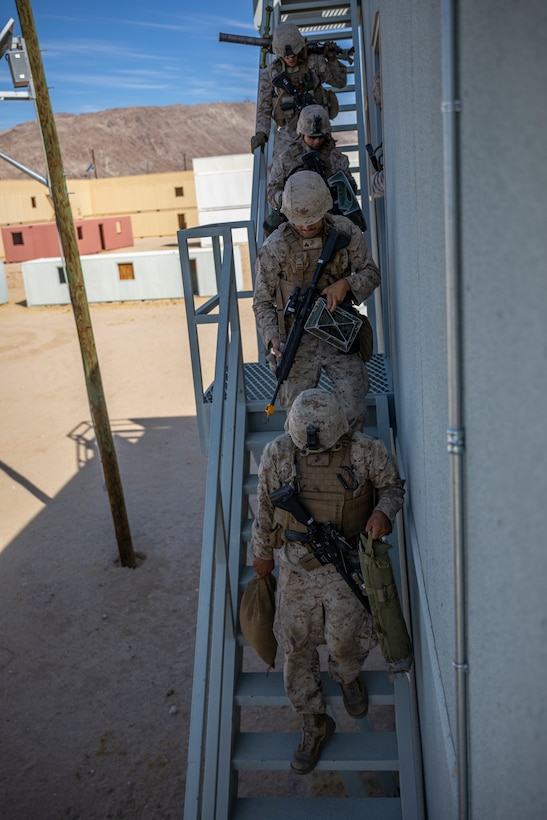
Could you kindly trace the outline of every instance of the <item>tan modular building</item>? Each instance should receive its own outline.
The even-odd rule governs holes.
[[[173,236],[180,228],[197,226],[198,218],[193,171],[177,171],[179,172],[108,178],[67,180],[67,184],[74,220],[102,217],[130,216],[134,238]],[[10,227],[54,221],[54,213],[48,189],[38,181],[30,180],[0,180],[0,227]],[[0,241],[0,258],[5,258],[4,247]]]

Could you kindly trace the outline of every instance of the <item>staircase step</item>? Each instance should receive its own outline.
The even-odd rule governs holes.
[[[258,481],[258,477],[257,473],[251,473],[246,476],[244,480],[243,489],[244,494],[248,496],[251,495],[255,495],[256,493]]]
[[[268,674],[251,672],[240,673],[236,685],[234,701],[237,706],[276,706],[287,705],[289,701],[285,692],[282,673],[269,671]],[[361,678],[365,683],[371,705],[394,705],[394,689],[388,678],[387,672],[379,670],[374,670],[361,673]],[[326,704],[341,706],[343,702],[340,686],[330,678],[327,672],[322,672],[321,677],[323,690]]]
[[[358,732],[352,733],[336,732],[325,745],[321,758],[316,768],[323,771],[397,771],[399,767],[396,732]],[[293,753],[300,740],[300,733],[284,732],[263,732],[239,733],[236,739],[232,762],[233,768],[237,770],[256,771],[289,770]]]
[[[254,452],[259,449],[262,450],[266,444],[281,434],[282,431],[278,430],[266,430],[262,431],[248,433],[245,438],[245,443],[246,449]]]
[[[241,534],[241,541],[248,543],[250,539],[251,534],[252,518],[247,518],[242,527]]]
[[[366,817],[366,820],[402,820],[401,801],[397,798],[317,798],[236,798],[231,816],[232,820],[278,820],[283,817],[297,817],[301,820],[354,820],[359,817]]]

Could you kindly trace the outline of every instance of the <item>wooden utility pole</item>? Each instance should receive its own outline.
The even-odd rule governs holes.
[[[35,94],[35,100],[46,156],[50,187],[55,213],[56,221],[66,265],[70,296],[77,329],[83,363],[89,403],[103,468],[122,566],[134,568],[136,564],[116,454],[104,394],[74,225],[65,178],[57,132],[48,91],[30,0],[15,0],[30,67]]]

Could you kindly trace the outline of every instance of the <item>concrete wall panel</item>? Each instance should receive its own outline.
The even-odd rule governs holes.
[[[547,164],[545,157],[547,62],[547,6],[538,0],[516,5],[505,0],[465,1],[456,3],[461,110],[460,125],[461,256],[463,425],[465,430],[464,468],[465,608],[468,672],[470,817],[498,820],[520,817],[539,819],[547,816],[547,787],[543,768],[547,753],[547,715],[540,684],[547,671],[547,619],[544,598],[547,558],[545,549],[547,476],[544,442],[547,411],[547,327],[545,322],[547,237]],[[454,661],[455,625],[451,515],[450,458],[445,447],[448,414],[443,147],[441,65],[441,15],[448,6],[428,0],[394,4],[387,2],[367,5],[369,26],[378,7],[380,12],[384,152],[386,164],[386,268],[382,272],[388,283],[399,449],[408,483],[407,515],[412,519],[411,586],[417,657],[416,666],[429,818],[453,818],[457,815],[455,753],[456,699]]]

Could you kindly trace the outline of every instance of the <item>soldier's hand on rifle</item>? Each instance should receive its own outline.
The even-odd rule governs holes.
[[[378,540],[387,535],[392,531],[392,526],[388,517],[382,511],[378,510],[373,512],[367,521],[365,527],[365,532],[368,533],[372,531],[372,535],[373,539]]]
[[[259,146],[263,151],[263,147],[268,140],[268,135],[263,132],[257,132],[251,139],[251,149],[253,153]]]
[[[282,354],[282,350],[281,345],[279,338],[275,337],[270,341],[270,348],[269,352],[277,359],[281,358]]]
[[[256,573],[260,578],[264,577],[273,570],[274,566],[274,561],[272,560],[258,558],[254,558],[252,566]]]
[[[351,288],[349,281],[345,277],[327,286],[320,294],[325,297],[328,310],[332,312],[344,301]]]

